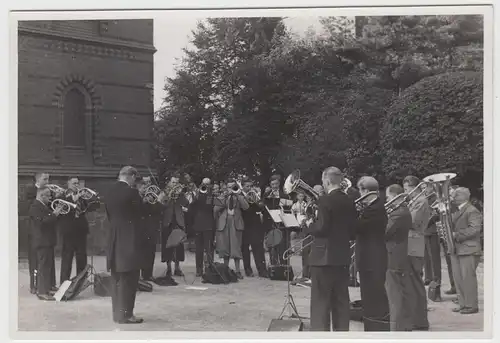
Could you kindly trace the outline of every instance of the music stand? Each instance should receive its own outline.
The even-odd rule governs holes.
[[[287,308],[289,309],[289,313],[288,318],[298,319],[302,323],[302,319],[308,319],[305,317],[301,317],[298,312],[294,299],[291,293],[291,282],[289,270],[292,268],[290,262],[290,258],[286,258],[287,282],[287,294],[285,298],[285,302],[281,312],[277,320],[282,320],[285,316],[284,314]],[[285,229],[295,228],[300,226],[296,218],[293,214],[286,213],[282,209],[280,217]],[[288,250],[289,242],[289,235],[288,232],[285,236],[285,241]],[[281,259],[286,259],[283,255]]]

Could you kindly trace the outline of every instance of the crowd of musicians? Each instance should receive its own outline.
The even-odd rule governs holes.
[[[112,299],[113,320],[118,323],[140,323],[144,320],[133,315],[138,279],[152,280],[157,242],[161,242],[161,262],[166,264],[165,275],[183,276],[182,266],[185,256],[183,235],[195,238],[196,274],[201,276],[216,254],[228,265],[234,260],[234,269],[239,279],[253,276],[251,254],[259,277],[269,277],[264,250],[268,249],[270,265],[284,265],[284,252],[290,248],[290,238],[314,237],[302,251],[302,274],[299,281],[311,285],[311,331],[349,330],[350,302],[348,287],[356,284],[359,276],[365,331],[407,331],[428,329],[426,283],[433,288],[431,300],[440,302],[441,270],[442,232],[437,209],[433,206],[435,194],[415,176],[407,176],[401,185],[390,185],[381,196],[378,182],[372,177],[365,176],[358,180],[356,187],[346,187],[343,172],[332,166],[322,173],[322,184],[313,187],[317,200],[305,192],[284,192],[281,175],[273,175],[263,191],[248,179],[230,179],[218,184],[206,177],[198,184],[188,175],[173,174],[167,178],[165,187],[160,190],[154,177],[140,177],[135,168],[129,166],[121,168],[117,182],[110,187],[103,200],[110,225],[107,252],[107,266],[113,280]],[[50,184],[48,172],[35,175],[35,183],[26,193],[27,212],[31,220],[29,260],[31,292],[43,300],[52,300],[57,289],[54,262],[54,251],[58,229],[62,240],[60,285],[71,277],[72,257],[76,258],[76,273],[81,272],[87,264],[86,240],[89,232],[86,213],[95,210],[99,203],[96,192],[81,187],[77,177],[68,177],[66,188]],[[446,256],[451,286],[447,294],[458,294],[457,307],[452,311],[464,314],[478,313],[478,296],[476,272],[482,250],[480,240],[482,225],[482,214],[470,203],[470,191],[465,187],[452,186],[452,237],[456,250]],[[276,224],[268,212],[275,209],[288,210],[296,216],[301,227],[291,231]],[[276,230],[282,233],[277,241],[268,234]],[[386,203],[392,200],[393,207],[389,212]],[[307,212],[314,201],[314,214]],[[422,192],[413,191],[417,186],[422,188]]]

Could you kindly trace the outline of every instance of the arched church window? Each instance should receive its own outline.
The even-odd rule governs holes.
[[[86,148],[86,118],[85,120],[86,106],[85,96],[81,91],[76,88],[71,88],[66,94],[64,100],[63,127],[63,144],[67,147],[77,147]]]

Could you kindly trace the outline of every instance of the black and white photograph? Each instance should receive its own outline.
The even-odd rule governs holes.
[[[492,336],[493,288],[492,248],[492,51],[493,12],[491,7],[440,7],[434,8],[367,8],[196,10],[131,12],[20,12],[11,17],[11,37],[16,40],[11,84],[16,95],[17,132],[10,132],[17,161],[17,190],[15,240],[18,259],[10,296],[17,312],[15,333],[35,340],[41,333],[81,335],[103,332],[120,339],[140,330],[138,337],[170,338],[172,332],[260,332],[263,338],[279,333],[343,331],[343,336],[320,336],[352,338],[363,332],[385,332],[387,339],[406,331],[402,338],[470,337],[485,338]]]

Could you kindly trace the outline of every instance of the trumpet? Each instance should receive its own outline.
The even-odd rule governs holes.
[[[230,192],[233,194],[238,194],[242,193],[242,189],[241,185],[239,181],[237,181],[235,185],[230,189]]]
[[[283,253],[283,259],[286,260],[290,259],[292,256],[300,254],[304,249],[308,247],[314,242],[314,237],[311,235],[309,235],[304,238],[300,240],[293,245],[289,248]]]
[[[199,187],[199,192],[202,194],[206,194],[208,191],[209,187],[207,185],[203,184]]]
[[[85,200],[89,200],[93,198],[98,196],[98,193],[88,188],[83,187],[85,188],[80,188],[77,193],[81,198]]]
[[[65,191],[65,189],[60,186],[59,186],[55,184],[47,184],[46,186],[51,192],[58,193],[64,193]]]
[[[55,199],[51,204],[51,209],[55,211],[58,208],[62,208],[60,213],[64,215],[64,214],[68,214],[71,210],[72,209],[76,209],[77,207],[77,205],[73,203],[60,199]]]

